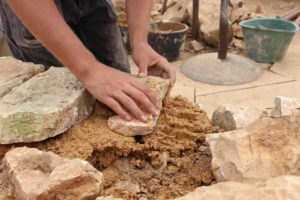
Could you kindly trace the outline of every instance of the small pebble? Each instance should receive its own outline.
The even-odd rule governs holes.
[[[199,149],[199,151],[203,152],[207,150],[209,148],[206,146],[200,146]]]

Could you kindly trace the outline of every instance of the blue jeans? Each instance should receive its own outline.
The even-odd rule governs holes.
[[[58,9],[66,22],[83,43],[94,55],[98,60],[106,65],[125,72],[129,72],[130,70],[127,54],[124,45],[121,32],[117,20],[117,16],[110,0],[55,0]],[[21,22],[4,0],[0,0],[0,13],[2,18],[5,37],[13,54],[18,59],[27,62],[32,62],[38,64],[43,64],[47,70],[51,66],[62,66],[62,64],[35,38]],[[48,31],[57,31],[55,30],[45,30]]]

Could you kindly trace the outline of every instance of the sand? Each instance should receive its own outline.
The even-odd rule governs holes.
[[[164,106],[156,127],[154,131],[151,135],[140,137],[125,137],[117,134],[109,130],[107,126],[107,119],[114,114],[108,108],[101,104],[97,103],[93,114],[90,118],[75,126],[65,133],[55,138],[40,143],[32,144],[27,144],[25,146],[36,147],[42,150],[52,151],[63,157],[70,158],[78,158],[87,160],[104,173],[105,181],[105,189],[103,195],[111,195],[122,198],[135,200],[143,197],[149,200],[160,200],[178,197],[183,195],[202,185],[209,185],[215,181],[211,169],[211,154],[205,142],[205,134],[219,131],[219,128],[213,126],[204,112],[195,105],[188,102],[185,98],[179,97],[173,98],[169,97],[164,100]],[[11,146],[0,146],[0,156],[3,156]]]

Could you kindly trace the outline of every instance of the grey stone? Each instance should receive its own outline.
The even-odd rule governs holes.
[[[67,68],[52,68],[47,71],[37,75],[21,85],[15,88],[3,97],[0,101],[0,143],[4,144],[30,142],[35,142],[44,140],[48,138],[53,137],[64,132],[74,125],[85,119],[91,114],[95,100],[75,77],[70,72]]]
[[[228,105],[223,105],[217,108],[217,110],[213,112],[212,120],[214,124],[222,128],[226,131],[229,131],[245,127],[258,120],[262,118],[267,116],[267,112],[262,109],[256,108],[239,106],[235,105],[231,105],[227,104]]]
[[[42,72],[45,70],[44,69],[43,65],[35,65],[37,64],[23,62],[13,58],[14,57],[0,57],[0,97],[1,97],[8,93],[10,90],[26,81],[37,74]]]

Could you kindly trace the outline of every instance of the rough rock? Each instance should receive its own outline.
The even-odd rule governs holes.
[[[205,42],[209,44],[217,47],[219,43],[219,31],[220,13],[220,9],[221,1],[219,0],[201,0],[201,5],[199,11],[199,17],[200,27],[199,31],[201,32],[200,36]],[[230,21],[229,23],[229,28],[228,41],[231,41],[233,37],[232,30],[232,25]]]
[[[222,128],[226,131],[229,131],[245,127],[258,120],[267,115],[267,113],[263,110],[258,108],[246,107],[232,105],[226,104],[228,105],[223,105],[217,108],[217,110],[213,112],[212,120],[214,124]]]
[[[275,117],[276,118],[289,116],[299,112],[300,106],[300,99],[296,98],[292,98],[281,96],[276,96],[274,102],[274,108],[272,114],[271,112],[271,117]]]
[[[191,46],[194,51],[196,52],[200,51],[204,49],[204,46],[199,42],[195,40],[192,40],[191,42]]]
[[[175,200],[231,200],[235,199],[250,200],[258,199],[259,200],[296,200],[300,199],[300,189],[299,191],[300,183],[300,177],[296,176],[284,176],[280,177],[272,178],[266,181],[253,184],[248,184],[233,182],[220,183],[210,186],[197,188],[196,190],[184,196]]]
[[[99,197],[95,200],[123,200],[123,199],[112,197],[114,196],[107,196],[105,197]]]
[[[173,2],[173,5],[171,4],[166,11],[163,16],[162,19],[163,22],[182,22],[186,21],[189,17],[188,10],[188,8],[192,7],[192,1],[190,0],[178,0],[175,2]]]
[[[235,24],[232,25],[233,33],[234,36],[240,39],[243,39],[244,37],[242,29],[242,27],[235,23]]]
[[[246,49],[246,48],[244,40],[236,38],[233,38],[232,45],[237,48],[243,51],[247,50]]]
[[[210,147],[213,159],[212,160],[212,169],[217,180],[218,181],[228,181],[249,182],[253,182],[279,176],[288,175],[300,175],[300,123],[300,115],[295,115],[290,117],[277,119],[271,118],[266,118],[258,121],[243,129],[239,129],[234,131],[216,134],[207,134],[206,139]]]
[[[91,114],[95,100],[87,91],[79,81],[65,68],[52,68],[47,71],[39,74],[29,80],[11,91],[0,100],[0,143],[4,144],[30,142],[35,142],[44,140],[50,137],[53,137],[64,132],[72,126],[87,118]]]
[[[26,81],[37,74],[42,72],[45,70],[44,69],[43,65],[37,65],[32,63],[28,63],[17,60],[12,57],[0,57],[0,97],[1,97],[8,93],[10,90]]]
[[[13,187],[15,196],[19,200],[40,200],[44,199],[67,200],[83,200],[95,198],[99,195],[102,190],[103,180],[103,175],[93,167],[86,161],[77,159],[71,160],[63,158],[51,152],[43,152],[37,149],[22,147],[20,148],[16,148],[8,152],[3,159],[3,172],[9,179]]]
[[[108,127],[115,132],[121,134],[121,135],[130,137],[131,136],[142,135],[146,135],[150,134],[153,130],[155,126],[158,119],[158,117],[154,117],[148,116],[148,121],[144,122],[134,119],[130,121],[127,121],[122,119],[118,116],[113,116],[108,119]],[[143,84],[148,86],[156,95],[158,100],[160,104],[159,113],[162,107],[162,101],[163,99],[167,93],[169,85],[169,80],[157,77],[147,76],[149,77],[141,78],[137,78],[138,81]]]

